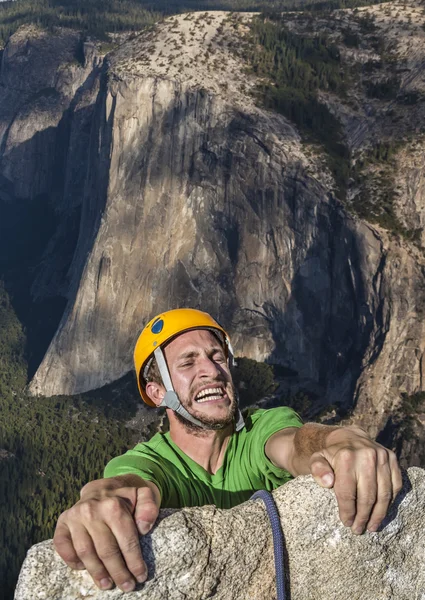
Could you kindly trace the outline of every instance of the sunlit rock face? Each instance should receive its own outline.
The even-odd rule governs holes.
[[[336,499],[333,491],[320,488],[311,477],[300,477],[272,493],[280,515],[285,542],[284,568],[287,592],[293,600],[345,600],[350,597],[378,600],[407,600],[422,598],[425,593],[425,530],[424,526],[425,492],[424,470],[412,467],[404,476],[404,486],[378,532],[356,536],[339,521]],[[273,542],[270,524],[262,499],[247,502],[230,510],[220,510],[211,506],[173,511],[162,511],[153,532],[141,540],[142,550],[149,572],[148,582],[127,596],[132,599],[164,600],[170,598],[232,600],[239,598],[250,600],[269,600],[276,597]],[[98,590],[86,571],[72,571],[55,552],[52,541],[32,546],[23,565],[16,591],[15,600],[31,600],[35,598],[57,598],[61,600],[75,600],[83,598],[105,598],[105,593]],[[122,598],[122,592],[116,589],[107,593],[108,598]]]
[[[130,367],[131,348],[138,332],[152,314],[177,306],[194,306],[209,311],[231,331],[238,354],[284,363],[304,377],[319,381],[331,380],[337,396],[349,394],[359,371],[361,358],[369,343],[374,320],[369,306],[380,299],[368,283],[380,276],[382,258],[381,241],[368,227],[354,223],[330,197],[323,185],[308,173],[308,165],[302,154],[296,134],[282,118],[258,111],[255,115],[244,112],[201,90],[191,90],[178,83],[150,78],[121,82],[109,75],[109,83],[104,82],[97,108],[99,127],[90,160],[84,212],[73,270],[76,294],[65,315],[60,328],[30,388],[44,394],[81,392],[118,377]]]
[[[211,312],[230,332],[238,354],[283,364],[297,373],[300,379],[316,382],[329,401],[343,401],[352,394],[367,348],[375,344],[376,310],[382,310],[381,283],[384,255],[381,239],[373,230],[349,217],[331,195],[317,159],[306,159],[298,133],[280,116],[258,109],[245,95],[219,93],[211,76],[195,88],[190,78],[168,79],[144,65],[137,52],[142,41],[135,39],[110,56],[102,77],[93,122],[78,242],[72,263],[69,302],[57,333],[30,387],[34,394],[78,393],[115,379],[131,368],[131,348],[141,327],[154,313],[178,306],[195,306]]]
[[[350,215],[335,198],[332,178],[323,158],[301,139],[295,128],[283,117],[257,107],[250,92],[257,82],[240,58],[226,46],[226,34],[244,36],[244,16],[236,30],[228,13],[217,12],[201,17],[175,17],[124,43],[102,61],[95,46],[68,32],[56,38],[36,31],[16,34],[5,49],[2,66],[0,188],[4,202],[43,203],[45,196],[55,211],[56,227],[34,272],[31,294],[36,301],[59,295],[67,305],[29,389],[33,394],[75,394],[113,381],[131,369],[132,348],[140,330],[153,314],[179,306],[191,306],[210,311],[229,331],[237,354],[286,366],[301,386],[315,390],[319,403],[355,407],[354,418],[375,433],[385,424],[402,391],[410,393],[424,388],[423,373],[425,287],[421,255],[415,248]],[[369,104],[355,118],[351,113],[341,117],[350,145],[368,144],[375,126]],[[425,206],[418,183],[413,204],[401,193],[396,210],[406,201],[406,227],[422,222],[413,216]],[[409,180],[407,149],[400,158],[401,182]],[[183,37],[187,40],[187,59],[175,52],[175,42]],[[16,88],[20,72],[27,73],[23,90]]]

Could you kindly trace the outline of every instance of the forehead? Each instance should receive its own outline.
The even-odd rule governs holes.
[[[191,351],[197,351],[218,347],[222,347],[216,336],[209,330],[198,329],[182,333],[174,339],[166,346],[165,351],[167,358],[170,359],[176,358],[182,354]]]

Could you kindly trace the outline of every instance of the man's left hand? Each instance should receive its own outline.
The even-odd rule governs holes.
[[[371,532],[377,531],[390,505],[402,487],[402,477],[395,454],[373,440],[360,428],[352,426],[333,430],[327,435],[325,448],[313,454],[310,460],[310,472],[321,487],[334,488],[338,503],[341,521],[355,533],[360,535],[366,529]]]

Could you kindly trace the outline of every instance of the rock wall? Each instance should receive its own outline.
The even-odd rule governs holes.
[[[404,486],[391,509],[379,532],[356,536],[339,521],[335,496],[332,491],[320,488],[311,477],[299,477],[272,493],[280,515],[285,542],[285,561],[286,588],[292,600],[345,600],[350,597],[360,600],[421,600],[425,595],[425,533],[424,522],[425,500],[425,471],[412,467],[404,476]],[[218,600],[270,600],[276,598],[273,546],[270,524],[262,500],[247,502],[230,510],[219,510],[212,506],[171,511],[161,511],[158,523],[150,534],[140,541],[149,572],[148,581],[136,591],[125,595],[130,599],[172,600],[197,600],[211,598]],[[31,600],[36,597],[63,600],[76,600],[82,598],[122,598],[122,591],[101,592],[95,587],[86,571],[71,571],[54,551],[52,541],[47,541],[35,546],[30,550],[22,568],[14,600]]]
[[[63,32],[56,38],[36,30],[17,32],[4,51],[2,71],[0,177],[0,196],[7,202],[33,203],[45,193],[57,216],[57,226],[37,267],[31,290],[34,301],[58,294],[68,302],[60,323],[29,388],[34,395],[75,394],[112,382],[131,369],[131,349],[140,329],[153,313],[178,306],[195,306],[212,312],[230,332],[237,354],[284,365],[319,394],[318,404],[355,408],[354,418],[375,433],[385,425],[403,390],[409,393],[424,389],[423,374],[425,288],[423,255],[417,248],[349,214],[333,195],[334,185],[323,160],[285,118],[257,107],[249,93],[257,83],[225,39],[244,35],[244,19],[217,12],[203,16],[177,16],[122,44],[102,65],[98,50],[75,34]],[[370,144],[384,115],[377,102],[353,97],[357,105],[338,113],[352,148]],[[405,214],[406,227],[421,227],[423,204],[419,145],[415,145],[413,172],[407,174],[408,146],[400,157],[400,190],[418,179],[410,196],[401,191],[396,210]],[[190,39],[184,57],[176,51],[177,40]],[[16,88],[22,68],[27,75],[24,91]],[[347,10],[341,18],[342,28],[357,14]],[[392,129],[390,116],[385,122],[386,133]],[[336,111],[337,99],[327,98]],[[418,107],[414,119],[423,118]]]
[[[187,305],[201,307],[215,315],[232,332],[238,353],[287,365],[303,377],[319,381],[331,381],[336,398],[349,396],[358,375],[361,357],[369,342],[373,319],[367,320],[370,305],[381,301],[368,283],[379,277],[382,259],[381,242],[374,232],[346,216],[321,183],[310,175],[296,134],[283,118],[260,111],[253,115],[235,108],[201,90],[194,91],[177,83],[150,78],[121,82],[109,76],[108,84],[102,87],[100,126],[90,167],[88,183],[90,208],[82,224],[73,270],[76,295],[31,386],[32,392],[47,394],[80,392],[116,378],[131,367],[130,349],[143,323],[156,311]]]

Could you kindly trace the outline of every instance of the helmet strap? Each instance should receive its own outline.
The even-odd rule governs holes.
[[[166,393],[162,401],[159,406],[169,408],[179,414],[184,418],[197,426],[205,428],[205,425],[200,421],[192,416],[182,405],[177,395],[174,390],[170,375],[162,349],[159,347],[155,349],[154,354],[162,380],[166,390]],[[236,425],[236,431],[241,430],[245,424],[240,410],[238,408],[238,419]],[[230,347],[229,350],[229,359],[233,362],[233,353]]]

